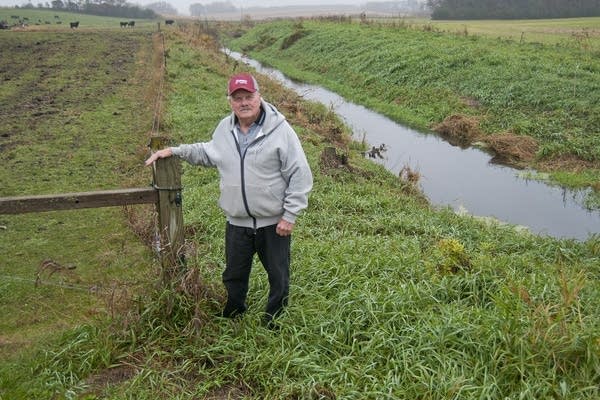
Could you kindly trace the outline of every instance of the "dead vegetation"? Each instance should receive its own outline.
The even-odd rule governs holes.
[[[443,137],[449,142],[454,145],[463,148],[469,147],[475,139],[482,135],[479,129],[479,122],[478,118],[455,114],[449,116],[442,122],[434,126],[432,129]]]
[[[433,130],[438,133],[450,143],[465,149],[477,142],[484,143],[486,148],[494,154],[492,161],[518,167],[522,167],[534,162],[539,146],[536,140],[529,136],[523,135],[519,135],[509,132],[495,133],[487,135],[483,134],[479,127],[479,120],[474,117],[455,114],[448,117],[442,122],[434,126]]]
[[[417,185],[421,177],[421,175],[418,171],[414,170],[407,165],[406,165],[400,170],[398,175],[401,180],[410,184],[411,185]]]
[[[84,398],[96,398],[96,396],[100,396],[106,389],[113,385],[117,385],[130,379],[138,373],[138,368],[133,366],[132,364],[120,364],[122,365],[112,366],[102,370],[92,375],[86,379],[87,390],[84,394]]]
[[[79,283],[81,281],[79,276],[74,272],[77,266],[71,265],[63,265],[51,259],[46,259],[41,262],[39,266],[36,274],[35,287],[39,287],[43,283],[42,280],[45,277],[47,279],[51,278],[53,275],[58,274],[71,281],[75,283]]]
[[[200,269],[196,268],[190,268],[182,276],[177,287],[177,291],[185,295],[187,299],[191,300],[193,307],[193,313],[185,330],[192,335],[199,333],[202,329],[212,317],[209,312],[210,308],[205,305],[208,303],[218,302],[223,305],[226,300],[223,291],[204,282],[200,274]]]
[[[334,111],[323,106],[308,102],[303,101],[303,97],[284,87],[279,83],[271,79],[265,79],[258,75],[259,84],[261,85],[261,91],[268,101],[276,105],[293,125],[301,126],[312,132],[318,136],[318,140],[309,137],[308,139],[314,142],[327,143],[339,148],[347,148],[351,139],[351,133],[337,117]]]
[[[125,206],[121,208],[130,228],[145,246],[152,247],[154,243],[157,220],[158,216],[154,205],[147,205]]]
[[[342,169],[350,172],[352,169],[348,162],[348,155],[344,153],[338,153],[337,148],[329,146],[331,147],[327,147],[322,151],[319,164],[321,172],[326,175],[331,175],[333,170],[338,170]]]
[[[512,165],[520,165],[524,163],[530,163],[534,161],[538,150],[538,144],[536,140],[529,136],[521,135],[516,135],[509,132],[487,135],[482,139],[495,154],[494,161],[500,162]]]
[[[581,159],[573,155],[563,155],[547,160],[542,160],[538,162],[539,168],[545,171],[569,171],[577,173],[589,170],[598,169],[598,163]],[[600,191],[600,182],[592,186],[598,191]]]

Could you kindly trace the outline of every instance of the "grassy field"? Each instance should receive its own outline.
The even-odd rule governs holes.
[[[257,24],[241,37],[228,41],[227,45],[281,70],[292,78],[320,84],[341,94],[345,97],[382,113],[395,120],[425,131],[434,130],[457,138],[467,143],[484,142],[509,162],[554,172],[554,178],[563,184],[597,186],[600,179],[600,118],[600,68],[598,48],[600,37],[593,35],[581,42],[573,41],[566,33],[560,45],[551,40],[544,44],[469,34],[444,33],[431,27],[405,24],[364,24],[315,21],[280,21]],[[567,29],[558,21],[537,22],[548,29]],[[500,36],[507,24],[490,23],[490,27],[500,26]],[[589,19],[588,25],[598,24],[598,19]],[[475,26],[488,26],[483,23],[471,22]],[[583,20],[573,20],[576,27]]]
[[[2,86],[0,90],[0,157],[3,167],[0,171],[0,196],[62,193],[148,186],[150,176],[139,167],[146,153],[147,134],[152,122],[153,49],[151,32],[140,30],[124,32],[81,30],[75,34],[58,29],[52,32],[24,31],[0,31]],[[135,214],[118,208],[40,213],[0,217],[0,272],[2,276],[0,292],[0,356],[5,360],[57,337],[72,327],[105,318],[106,313],[119,307],[118,300],[147,281],[147,276],[154,268],[152,253],[130,229],[127,216]]]
[[[158,21],[144,19],[109,17],[100,17],[92,15],[83,14],[53,10],[41,9],[28,9],[0,8],[0,21],[4,20],[10,25],[18,24],[19,20],[24,21],[28,26],[12,28],[17,30],[36,31],[49,31],[54,32],[62,30],[71,31],[70,22],[74,22],[79,21],[79,26],[77,30],[114,29],[119,30],[131,29],[133,28],[121,28],[119,22],[134,20],[136,25],[133,29],[156,29]],[[23,18],[27,18],[26,22]]]
[[[291,300],[279,331],[273,332],[259,325],[268,284],[259,263],[252,273],[248,315],[236,322],[215,317],[225,299],[222,286],[224,219],[216,203],[219,188],[216,171],[185,166],[183,178],[188,268],[171,288],[147,288],[156,277],[150,250],[128,228],[122,210],[105,211],[0,217],[3,285],[0,367],[0,399],[9,399],[412,399],[596,399],[600,394],[600,298],[596,283],[600,275],[600,242],[597,236],[583,242],[544,238],[429,207],[413,186],[365,159],[351,154],[348,163],[323,157],[325,147],[336,145],[340,153],[349,146],[347,130],[326,107],[306,103],[265,76],[258,76],[264,97],[281,108],[300,135],[316,180],[308,211],[299,219],[293,242]],[[20,194],[19,181],[24,180],[28,193],[141,184],[149,175],[140,167],[146,154],[143,146],[152,118],[152,62],[149,33],[119,34],[108,29],[80,35],[1,32],[2,47],[25,56],[16,58],[20,67],[0,64],[3,71],[24,70],[22,74],[13,73],[0,93],[0,112],[12,127],[1,132],[2,181],[8,189],[0,195]],[[194,29],[187,33],[167,29],[165,39],[167,48],[166,99],[161,131],[175,142],[207,140],[216,123],[229,110],[223,90],[229,74],[238,66],[223,55],[211,38]],[[62,264],[77,264],[78,282],[65,275],[43,276],[43,286],[34,288],[37,264],[48,254]],[[43,47],[79,49],[77,62],[65,63],[62,53],[38,51]],[[124,289],[95,294],[86,289],[97,285]],[[46,111],[42,122],[33,114]]]
[[[545,19],[527,20],[473,20],[451,21],[437,21],[408,18],[400,20],[384,20],[383,23],[402,24],[419,28],[466,35],[479,35],[493,38],[508,39],[526,43],[533,42],[574,46],[596,51],[600,50],[600,17],[586,18]]]

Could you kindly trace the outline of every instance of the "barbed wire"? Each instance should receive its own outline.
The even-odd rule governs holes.
[[[25,282],[30,283],[34,286],[38,285],[59,287],[66,289],[70,289],[84,291],[90,293],[97,293],[101,287],[97,285],[88,286],[73,284],[64,284],[49,282],[45,282],[31,279],[12,276],[4,275],[0,275],[0,278],[8,280]]]
[[[154,111],[152,127],[152,135],[158,135],[160,127],[160,119],[163,96],[164,81],[164,77],[166,73],[166,59],[165,40],[163,32],[159,32],[161,40],[162,48],[161,50],[162,54],[162,59],[160,69],[160,77],[158,86],[158,90],[156,95],[154,107]]]
[[[5,280],[9,280],[30,283],[35,287],[44,286],[50,286],[87,292],[91,294],[97,294],[103,292],[107,292],[118,288],[131,287],[144,284],[143,282],[139,282],[105,286],[100,284],[83,285],[77,284],[71,284],[42,281],[35,279],[25,278],[7,275],[0,275],[0,279]]]

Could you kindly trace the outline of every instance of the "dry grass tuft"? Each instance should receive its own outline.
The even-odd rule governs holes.
[[[319,165],[322,173],[326,175],[331,175],[333,170],[345,169],[346,170],[351,171],[352,169],[348,162],[348,157],[345,153],[338,154],[336,147],[326,147],[322,152],[320,157],[320,161]]]
[[[539,166],[542,170],[549,171],[569,171],[577,173],[581,171],[598,169],[598,163],[581,159],[574,155],[570,155],[562,155],[545,160],[539,161]],[[597,184],[599,191],[600,189],[600,183]]]
[[[481,134],[479,128],[479,121],[477,118],[455,114],[444,119],[444,121],[434,126],[432,129],[441,135],[453,145],[464,147],[468,147]]]
[[[419,181],[421,177],[420,173],[410,168],[410,166],[406,165],[402,167],[402,168],[399,172],[399,178],[403,181],[408,183],[412,185],[416,185]]]
[[[507,131],[506,133],[502,133],[492,134],[481,139],[483,140],[497,156],[493,158],[497,161],[512,164],[528,163],[534,160],[539,147],[537,141],[530,136],[520,135],[516,135]]]
[[[35,283],[35,287],[39,286],[43,283],[42,278],[45,273],[48,280],[52,275],[56,274],[60,274],[67,278],[71,281],[76,283],[80,283],[81,281],[80,277],[73,271],[77,268],[73,265],[63,265],[53,260],[49,259],[44,259],[40,264],[37,271]]]
[[[147,205],[124,206],[122,209],[130,228],[147,247],[152,247],[155,237],[157,222],[156,223],[158,217],[154,205],[149,204]]]
[[[191,334],[200,332],[201,328],[207,324],[211,316],[205,304],[217,301],[221,304],[225,302],[225,298],[217,292],[217,290],[203,281],[198,268],[190,268],[181,278],[177,290],[191,300],[194,307],[193,315],[189,321],[186,329]]]
[[[121,282],[113,281],[109,286],[101,292],[111,317],[114,319],[118,316],[123,316],[123,327],[126,327],[135,321],[137,321],[139,316],[136,312],[131,312],[135,309],[134,305],[135,303],[134,296],[135,298],[134,290],[128,285]]]

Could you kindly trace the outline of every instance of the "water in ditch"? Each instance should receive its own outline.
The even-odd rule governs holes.
[[[533,233],[560,238],[587,239],[590,235],[600,233],[600,210],[588,210],[584,205],[588,190],[570,190],[527,178],[528,174],[513,168],[493,163],[491,155],[477,148],[461,148],[452,145],[435,134],[419,132],[399,124],[382,115],[356,104],[347,101],[340,96],[319,86],[295,82],[277,70],[265,66],[236,52],[226,50],[227,54],[251,66],[259,72],[270,76],[309,100],[322,103],[329,107],[350,126],[356,140],[365,140],[370,147],[384,145],[385,151],[381,152],[382,159],[378,155],[372,160],[383,165],[394,174],[398,174],[405,167],[420,174],[419,186],[433,205],[450,207],[456,211],[482,217],[491,217],[507,223],[526,227]]]

